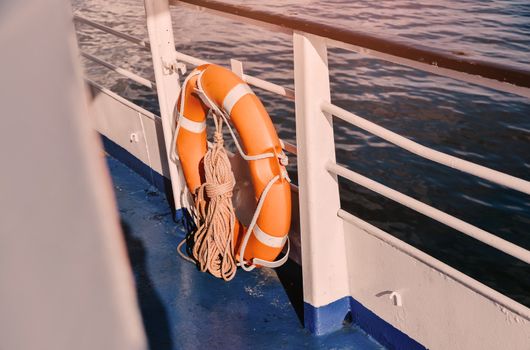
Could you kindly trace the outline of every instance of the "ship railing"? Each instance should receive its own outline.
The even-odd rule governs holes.
[[[330,299],[329,285],[315,282],[323,280],[320,274],[335,270],[340,262],[345,263],[346,259],[337,252],[344,251],[343,220],[354,225],[457,280],[483,295],[507,307],[521,316],[530,319],[529,309],[366,222],[341,208],[337,175],[403,205],[520,260],[530,264],[530,251],[362,175],[336,163],[332,120],[334,116],[421,157],[526,194],[530,194],[530,182],[450,155],[419,144],[341,108],[331,103],[327,54],[328,46],[349,50],[375,58],[495,90],[530,98],[530,71],[507,65],[467,58],[452,53],[318,23],[303,19],[210,0],[170,0],[169,4],[190,7],[293,36],[295,90],[245,74],[241,62],[231,59],[231,69],[251,85],[295,101],[297,145],[286,143],[286,150],[297,154],[299,187],[300,227],[303,250],[302,266],[322,266],[317,269],[304,269],[304,295],[318,299],[315,295],[327,294]],[[76,14],[75,20],[131,42],[152,53],[149,41],[137,38]],[[83,56],[145,86],[157,90],[159,95],[164,93],[164,87],[154,83],[131,72],[113,65],[84,52]],[[173,52],[177,61],[197,66],[209,62],[177,51],[174,45],[165,49]],[[145,0],[150,38],[157,38],[149,26],[150,11],[169,5],[164,1]],[[321,305],[323,300],[308,300]],[[156,73],[157,58],[153,58]],[[336,291],[337,296],[345,291]],[[331,238],[329,232],[336,232]]]
[[[398,42],[359,32],[351,31],[299,18],[211,0],[172,0],[170,4],[179,5],[183,4],[219,15],[259,26],[268,29],[294,35],[294,62],[296,79],[297,68],[310,61],[309,55],[325,54],[328,46],[343,48],[434,74],[525,97],[530,97],[530,72],[515,67],[484,61],[478,61],[404,42]],[[329,91],[319,96],[305,96],[305,100],[322,101],[313,106],[323,113],[322,119],[333,115],[418,156],[521,192],[530,195],[530,182],[435,150],[421,145],[332,104],[329,100]],[[358,184],[410,208],[530,264],[530,251],[505,240],[385,186],[335,163],[335,159],[327,159],[325,166],[326,170]],[[294,95],[292,91],[272,83],[266,90],[288,98]],[[246,76],[246,80],[249,84],[264,88],[263,80]],[[327,60],[324,68],[312,63],[307,71],[315,71],[319,67],[328,78]],[[193,64],[207,62],[203,61],[190,60],[189,56],[180,58],[186,62]],[[318,77],[310,82],[306,77],[300,78],[309,85],[318,85]],[[301,158],[312,157],[308,154],[299,155]],[[329,81],[322,83],[329,90]],[[321,57],[314,57],[318,61],[322,62]],[[304,138],[297,133],[297,139]],[[307,85],[303,89],[308,90]]]
[[[234,72],[238,72],[242,79],[250,85],[260,88],[264,90],[284,97],[294,101],[294,90],[279,85],[244,73],[242,61],[231,59],[231,67]],[[113,64],[89,53],[81,50],[81,56],[93,62],[103,66],[129,79],[156,92],[156,83],[131,71]],[[75,21],[92,27],[130,42],[138,46],[145,51],[150,52],[150,42],[122,32],[103,24],[77,14],[73,16]],[[210,62],[177,51],[175,54],[177,60],[196,66],[206,64]],[[297,154],[296,145],[295,145],[286,140],[282,139],[283,144],[286,151],[293,154]]]

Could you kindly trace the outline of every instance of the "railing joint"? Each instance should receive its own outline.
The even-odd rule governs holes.
[[[179,73],[183,75],[187,73],[187,69],[186,65],[182,62],[178,62],[176,58],[175,59],[169,62],[168,62],[163,59],[162,60],[163,74],[166,75],[171,75],[176,73],[178,74]]]

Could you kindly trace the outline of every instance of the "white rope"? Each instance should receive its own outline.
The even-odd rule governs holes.
[[[288,260],[290,252],[290,241],[288,235],[287,238],[287,249],[283,257],[278,260],[271,262],[266,260],[258,259],[260,258],[255,258],[252,260],[252,264],[256,266],[256,265],[263,266],[271,268],[276,268],[281,266]]]
[[[255,227],[259,216],[267,195],[272,187],[272,185],[282,177],[286,177],[282,174],[282,176],[278,175],[271,179],[266,186],[262,192],[258,201],[257,207],[254,213],[251,221],[246,232],[240,247],[239,256],[239,265],[243,270],[248,271],[252,271],[256,266],[256,264],[269,267],[277,267],[282,265],[287,260],[289,253],[290,247],[290,243],[288,237],[287,240],[288,248],[285,256],[281,259],[279,261],[273,262],[255,258],[252,260],[251,265],[247,266],[244,260],[244,256],[249,239]]]
[[[258,201],[256,209],[253,215],[252,219],[246,232],[240,247],[239,256],[239,264],[245,271],[249,271],[253,270],[256,266],[252,263],[249,267],[245,265],[244,256],[249,239],[257,222],[260,213],[267,195],[270,190],[272,186],[281,176],[277,175],[271,179],[262,192]]]

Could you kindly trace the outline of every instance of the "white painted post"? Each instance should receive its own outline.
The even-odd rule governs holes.
[[[174,126],[173,112],[180,90],[178,66],[173,34],[171,17],[167,0],[144,0],[145,10],[155,77],[166,151],[166,157],[168,164],[177,218],[182,213],[178,210],[187,205],[186,198],[183,191],[185,184],[183,177],[175,163],[170,158],[171,151],[172,133]]]
[[[243,79],[243,63],[240,61],[234,59],[230,59],[231,68],[232,72],[238,76],[242,79]]]
[[[293,36],[295,85],[296,119],[296,132],[298,151],[298,169],[303,280],[305,309],[304,317],[306,327],[314,333],[321,334],[340,328],[343,320],[349,309],[349,302],[347,298],[349,291],[343,224],[337,213],[340,208],[340,203],[337,176],[326,171],[326,162],[335,160],[335,150],[332,121],[332,116],[321,111],[321,101],[330,101],[330,91],[326,44],[324,39],[313,35],[294,32]]]

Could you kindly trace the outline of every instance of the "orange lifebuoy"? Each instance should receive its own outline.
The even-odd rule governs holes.
[[[282,161],[285,157],[282,146],[270,117],[259,99],[242,79],[229,70],[213,64],[197,67],[187,78],[178,102],[180,109],[176,138],[176,147],[188,189],[194,194],[204,181],[202,162],[207,150],[206,118],[211,107],[221,111],[237,131],[242,145],[240,150],[248,161],[255,196],[260,210],[252,232],[237,232],[243,225],[236,225],[234,237],[234,245],[236,252],[242,252],[245,264],[273,266],[278,266],[286,260],[287,256],[278,261],[274,261],[279,255],[288,239],[287,235],[289,231],[291,219],[291,196],[290,185],[285,166]],[[265,191],[266,196],[261,198]]]

